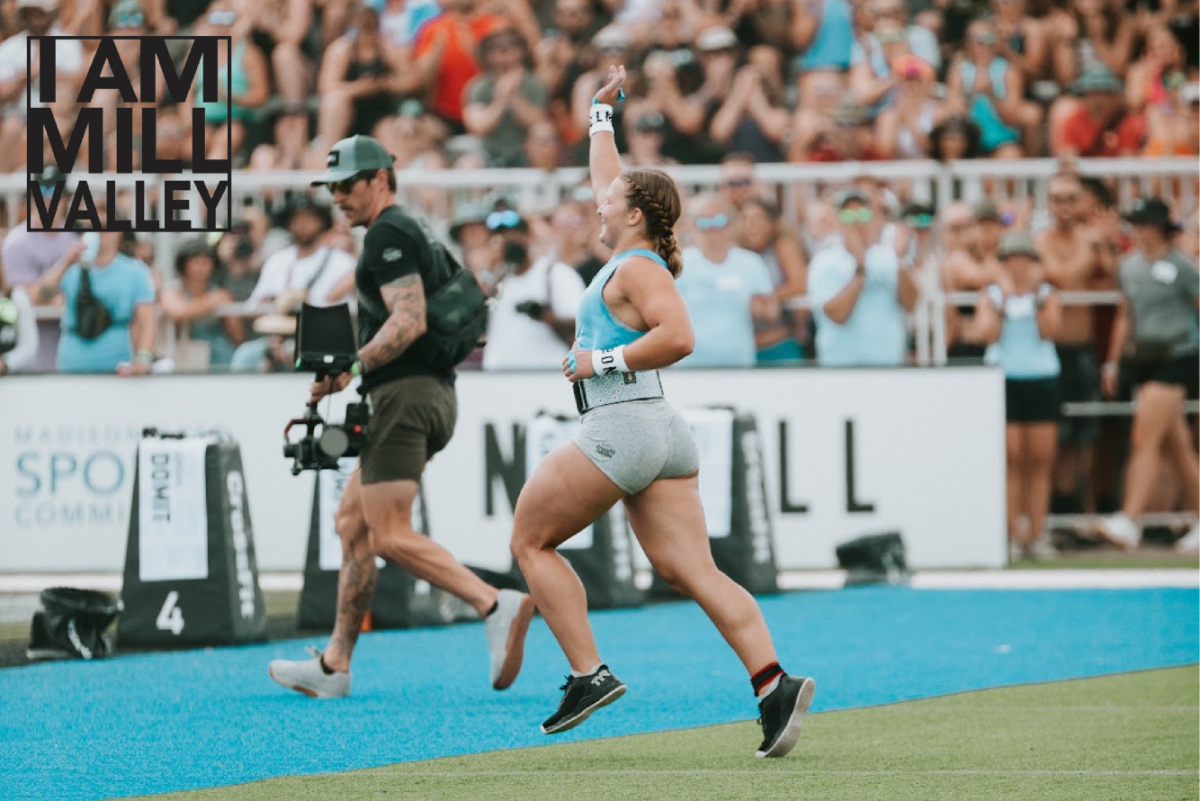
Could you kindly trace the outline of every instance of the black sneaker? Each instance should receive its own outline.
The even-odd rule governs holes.
[[[596,710],[613,702],[625,693],[626,685],[615,677],[605,665],[601,665],[596,673],[582,677],[567,676],[567,682],[560,689],[566,691],[557,711],[540,726],[543,734],[553,734],[568,730],[580,724]]]
[[[762,727],[764,739],[755,755],[759,758],[784,756],[796,745],[804,717],[811,703],[815,690],[815,681],[809,678],[784,675],[776,689],[759,702],[760,715],[759,722]]]

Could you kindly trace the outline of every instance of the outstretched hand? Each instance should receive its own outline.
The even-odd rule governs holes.
[[[626,78],[626,72],[623,65],[609,67],[607,82],[597,92],[594,97],[594,103],[613,105],[622,97],[621,88]]]

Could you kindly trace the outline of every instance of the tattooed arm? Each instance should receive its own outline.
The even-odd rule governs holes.
[[[358,352],[367,373],[397,359],[419,336],[426,332],[426,303],[420,274],[405,275],[381,287],[380,291],[384,301],[390,311],[389,317],[374,337]]]

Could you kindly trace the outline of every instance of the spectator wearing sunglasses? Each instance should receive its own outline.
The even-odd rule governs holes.
[[[1083,223],[1079,214],[1083,186],[1075,174],[1063,172],[1051,177],[1047,185],[1047,198],[1052,224],[1035,238],[1046,280],[1062,291],[1116,290],[1117,259],[1114,251],[1096,229]],[[1062,401],[1068,403],[1100,401],[1100,370],[1097,355],[1095,307],[1088,305],[1072,305],[1063,310],[1056,340],[1061,369]],[[1094,506],[1090,501],[1093,446],[1099,432],[1099,417],[1064,417],[1059,424],[1059,450],[1055,476],[1055,508],[1065,513],[1081,513]]]
[[[684,271],[676,283],[691,315],[695,336],[695,347],[691,355],[679,363],[685,367],[752,367],[757,361],[756,326],[777,324],[781,310],[767,266],[758,254],[735,245],[735,212],[732,206],[717,195],[701,195],[692,200],[691,206],[695,245],[683,251]]]
[[[558,260],[555,253],[534,259],[529,222],[515,209],[492,212],[486,221],[499,262],[494,272],[502,275],[495,300],[489,312],[487,340],[483,355],[483,369],[488,370],[520,369],[524,370],[561,369],[563,354],[574,341],[576,312],[586,286],[574,268]]]
[[[79,235],[74,232],[30,230],[27,221],[14,226],[4,237],[2,249],[2,260],[9,285],[26,293],[34,307],[60,307],[63,301],[61,291],[46,284],[42,290],[37,289],[40,279],[62,259],[79,239]],[[38,351],[25,368],[30,371],[50,371],[54,369],[61,327],[53,319],[38,322]],[[65,185],[65,179],[55,165],[47,164],[37,181],[41,198],[48,208],[57,183],[64,181],[63,192],[60,198],[53,222],[55,228],[63,228],[72,198]]]
[[[816,342],[817,360],[823,366],[853,367],[866,366],[901,366],[906,360],[906,313],[915,307],[918,297],[918,287],[910,269],[902,267],[893,247],[875,242],[876,220],[867,195],[857,188],[848,188],[834,197],[842,238],[840,244],[819,251],[809,265],[809,295],[817,325]]]
[[[752,154],[740,151],[727,154],[721,161],[718,182],[718,194],[732,206],[737,209],[746,201],[756,197],[766,198],[769,190],[757,176],[756,161]]]

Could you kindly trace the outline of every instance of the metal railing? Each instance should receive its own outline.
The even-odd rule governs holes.
[[[1045,209],[1046,180],[1063,166],[1054,158],[1005,161],[962,161],[946,165],[931,161],[857,162],[830,164],[766,164],[757,166],[757,177],[776,192],[786,221],[798,222],[805,204],[832,187],[866,175],[902,189],[906,196],[944,206],[952,200],[973,201],[984,197],[1021,202],[1031,198],[1036,209]],[[397,170],[399,202],[421,210],[444,230],[458,204],[501,193],[525,208],[547,211],[570,197],[587,175],[584,168],[564,168],[550,172],[530,169],[438,170]],[[1169,185],[1180,209],[1196,210],[1200,181],[1194,158],[1153,159],[1081,159],[1072,163],[1080,174],[1102,176],[1115,181],[1117,200],[1123,207],[1136,197]],[[934,263],[920,267],[922,298],[910,317],[915,333],[917,363],[926,366],[947,364],[946,305],[973,305],[976,293],[946,293],[941,288]],[[279,210],[287,193],[308,190],[315,172],[234,172],[229,195],[221,204],[222,217],[232,202],[234,209],[250,205],[269,213]],[[73,189],[80,179],[113,180],[126,189],[143,180],[159,221],[166,218],[166,199],[162,189],[166,181],[189,181],[201,176],[186,173],[177,175],[68,175],[68,187]],[[685,195],[716,189],[721,175],[718,165],[666,167]],[[5,202],[9,226],[17,224],[17,211],[27,202],[28,180],[25,174],[0,175],[0,199]],[[188,234],[161,231],[154,234],[155,264],[163,274],[170,274],[176,248]],[[1062,300],[1067,304],[1114,304],[1121,296],[1115,292],[1065,292]],[[188,198],[190,219],[196,224],[203,208],[194,190]],[[220,310],[221,315],[244,316],[248,309],[236,305]],[[176,335],[175,326],[167,325],[165,348],[171,352]],[[794,298],[785,305],[794,309],[810,308],[806,298]],[[56,318],[57,310],[41,307],[39,318]]]

